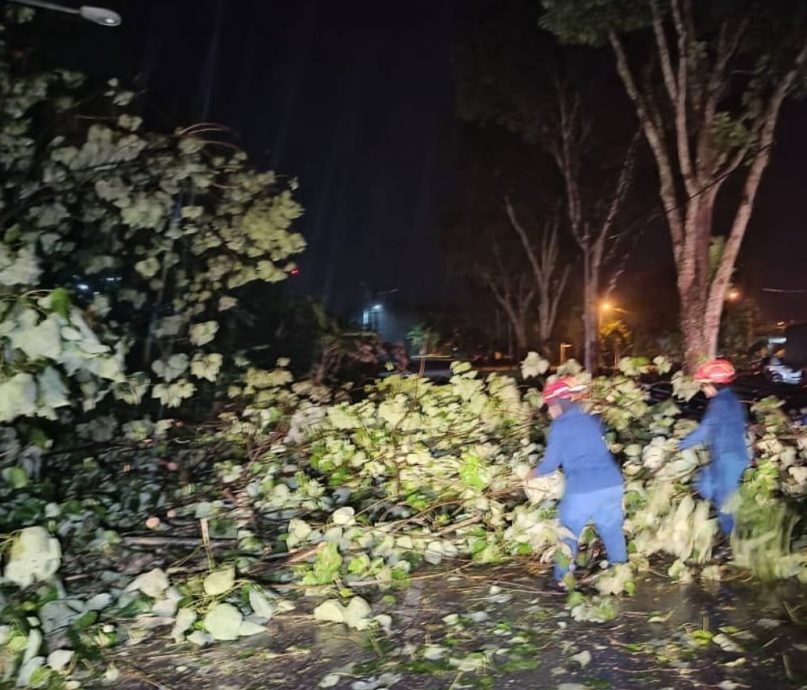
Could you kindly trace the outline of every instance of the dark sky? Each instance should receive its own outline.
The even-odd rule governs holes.
[[[104,4],[121,12],[124,26],[110,30],[87,25],[61,15],[39,17],[43,33],[59,38],[43,48],[96,74],[119,74],[148,88],[149,113],[166,127],[209,119],[232,127],[257,164],[300,179],[299,196],[307,211],[299,226],[309,243],[294,288],[323,298],[328,306],[341,312],[361,302],[365,287],[373,292],[399,289],[403,300],[413,303],[437,302],[447,305],[457,293],[457,281],[446,279],[446,259],[439,249],[440,206],[450,194],[454,119],[450,56],[454,33],[454,3],[425,0],[390,2],[363,0],[110,0]]]
[[[148,108],[154,124],[169,127],[208,119],[231,126],[257,163],[301,180],[300,198],[307,210],[300,226],[309,243],[294,288],[323,298],[330,308],[342,311],[362,301],[363,283],[373,290],[399,289],[404,301],[447,307],[462,294],[462,282],[441,245],[440,222],[456,195],[458,125],[454,115],[451,54],[469,6],[465,0],[282,0],[98,0],[122,13],[125,25],[113,30],[95,27],[59,14],[37,19],[42,48],[61,61],[68,61],[100,76],[118,74],[148,89]],[[787,106],[779,130],[779,143],[761,191],[739,271],[759,297],[765,317],[772,319],[807,319],[807,296],[759,292],[760,288],[807,289],[805,216],[807,212],[805,104]],[[623,288],[636,294],[670,267],[662,228],[649,232],[637,250],[637,269]]]

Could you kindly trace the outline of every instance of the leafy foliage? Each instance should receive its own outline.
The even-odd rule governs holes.
[[[86,119],[82,79],[60,70],[30,77],[15,74],[7,49],[0,66],[0,166],[4,175],[0,260],[2,364],[0,386],[0,528],[6,534],[0,595],[0,673],[5,684],[58,688],[69,674],[77,683],[102,664],[104,650],[121,643],[136,644],[161,627],[175,640],[201,646],[258,634],[272,618],[297,606],[274,586],[294,584],[326,597],[314,617],[359,629],[386,630],[392,622],[354,591],[404,585],[415,568],[464,561],[489,563],[525,556],[542,563],[569,556],[558,544],[564,534],[556,518],[557,486],[530,486],[535,503],[525,501],[522,481],[541,456],[548,419],[539,411],[540,391],[496,373],[480,379],[467,363],[455,363],[447,385],[398,374],[374,382],[356,396],[291,376],[287,359],[266,370],[218,351],[225,314],[236,307],[238,287],[250,281],[280,281],[304,244],[291,225],[301,210],[292,197],[293,185],[250,169],[242,154],[202,138],[211,132],[185,129],[171,136],[145,131],[136,115],[124,111],[133,96],[111,82]],[[694,575],[687,561],[707,562],[715,529],[705,505],[693,498],[690,482],[702,459],[696,452],[677,453],[675,443],[691,426],[673,401],[652,406],[638,380],[651,363],[636,359],[623,361],[621,375],[593,380],[571,361],[560,371],[592,383],[586,404],[603,417],[628,481],[626,499],[632,563],[597,579],[598,598],[571,595],[568,605],[577,620],[604,620],[617,614],[616,592],[632,591],[633,573],[662,551],[675,559],[670,574],[683,580]],[[765,577],[806,577],[804,553],[792,550],[795,523],[786,500],[807,495],[807,438],[771,403],[758,407],[757,463],[738,507],[737,563]],[[203,424],[188,427],[135,408],[148,401],[181,408],[209,383],[223,402]],[[136,545],[153,538],[199,568],[178,571],[144,557]],[[472,653],[450,661],[462,673],[490,664],[489,654]],[[537,387],[548,363],[531,353],[521,371]],[[690,391],[693,382],[678,374],[676,391]],[[764,572],[772,553],[784,565]]]
[[[541,26],[558,35],[564,42],[598,46],[606,42],[609,31],[631,31],[648,25],[650,18],[649,3],[645,0],[541,0],[544,10],[540,20]]]

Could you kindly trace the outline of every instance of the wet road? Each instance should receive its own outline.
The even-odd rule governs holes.
[[[127,690],[193,688],[197,690],[256,690],[267,688],[302,690],[319,687],[358,690],[426,690],[472,688],[556,688],[560,690],[696,688],[807,688],[807,589],[792,583],[769,587],[737,581],[677,586],[650,574],[640,580],[636,596],[620,600],[618,618],[605,624],[575,621],[563,607],[565,595],[542,590],[543,575],[531,575],[523,565],[503,568],[465,569],[460,572],[425,573],[406,588],[375,597],[374,613],[385,612],[392,616],[391,632],[351,632],[342,625],[315,623],[309,615],[317,600],[300,599],[297,610],[270,622],[267,634],[202,650],[163,641],[132,647],[116,653],[113,660],[123,674],[115,687]]]

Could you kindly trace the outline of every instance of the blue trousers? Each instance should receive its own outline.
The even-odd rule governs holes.
[[[605,547],[609,562],[618,563],[627,561],[626,543],[623,526],[624,519],[623,504],[623,487],[620,485],[587,492],[566,494],[560,504],[560,523],[575,536],[564,540],[572,550],[572,563],[577,554],[579,538],[583,530],[589,522],[593,523]],[[554,570],[555,579],[561,581],[570,568],[556,563]]]
[[[696,486],[699,493],[714,505],[718,513],[718,522],[723,535],[730,536],[733,530],[734,518],[732,514],[724,510],[725,505],[739,488],[748,461],[744,456],[732,454],[713,459],[711,463],[701,470],[696,480]]]

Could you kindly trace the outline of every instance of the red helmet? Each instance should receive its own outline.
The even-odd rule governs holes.
[[[700,365],[695,372],[694,376],[695,380],[703,383],[720,384],[726,384],[734,380],[736,373],[733,365],[728,360],[722,359],[713,359]]]
[[[585,386],[578,383],[573,377],[568,376],[559,378],[554,381],[547,383],[542,392],[544,403],[548,405],[559,399],[566,399],[570,400],[574,398],[576,394],[584,390]]]

